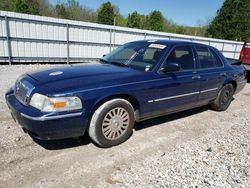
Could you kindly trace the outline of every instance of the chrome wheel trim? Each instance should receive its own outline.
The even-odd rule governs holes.
[[[129,126],[130,119],[129,114],[127,110],[121,107],[117,107],[117,108],[112,109],[106,114],[102,123],[102,132],[105,138],[109,140],[116,140],[123,136],[126,132]]]

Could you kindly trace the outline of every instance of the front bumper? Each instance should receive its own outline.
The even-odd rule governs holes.
[[[32,107],[21,104],[16,98],[12,92],[6,94],[6,102],[11,112],[13,119],[19,123],[25,132],[28,132],[31,136],[41,140],[52,140],[68,138],[77,137],[83,135],[87,126],[87,119],[82,112],[64,113],[50,113],[45,114],[36,109]]]

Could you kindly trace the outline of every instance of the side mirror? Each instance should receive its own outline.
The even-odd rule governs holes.
[[[178,72],[180,69],[180,67],[178,63],[170,62],[171,63],[164,64],[162,68],[159,70],[164,73],[173,72]]]
[[[107,55],[105,54],[101,57],[105,57]]]

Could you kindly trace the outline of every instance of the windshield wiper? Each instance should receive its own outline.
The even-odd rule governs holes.
[[[129,65],[124,63],[118,62],[110,62],[108,63],[112,64],[125,67],[129,67]]]
[[[129,65],[124,63],[112,61],[108,61],[104,59],[100,59],[100,61],[104,63],[116,65],[125,67],[129,67]]]
[[[100,61],[104,63],[110,63],[106,60],[101,58]]]

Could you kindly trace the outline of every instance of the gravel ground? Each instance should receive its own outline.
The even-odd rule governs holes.
[[[118,146],[104,150],[94,145],[87,135],[79,139],[70,139],[58,141],[42,142],[34,142],[27,134],[23,133],[19,125],[12,120],[4,100],[4,92],[13,85],[16,78],[24,72],[51,67],[55,65],[17,65],[15,66],[1,66],[0,101],[0,187],[126,187],[250,187],[250,118],[249,114],[250,98],[250,84],[248,84],[242,92],[236,95],[229,109],[224,112],[216,112],[204,107],[154,119],[136,124],[134,132],[128,141]]]

